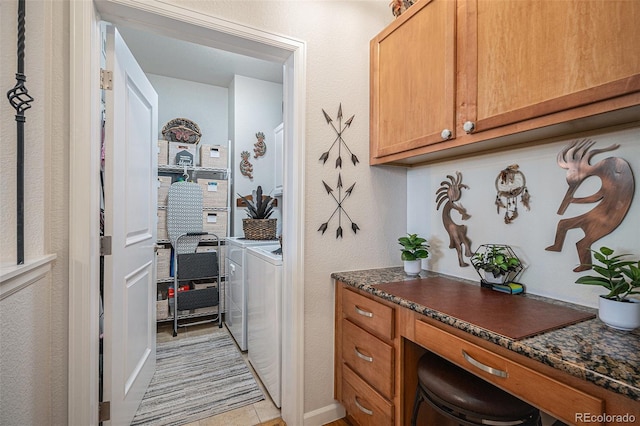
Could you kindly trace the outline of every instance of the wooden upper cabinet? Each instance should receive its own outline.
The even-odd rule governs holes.
[[[443,130],[448,129],[453,137],[455,120],[455,2],[447,0],[423,0],[416,3],[370,42],[371,74],[370,135],[372,144],[370,154],[372,164],[376,159],[395,153],[408,151],[420,147],[441,142]]]
[[[478,0],[468,2],[467,18],[473,31],[466,34],[468,53],[468,115],[464,120],[474,122],[477,132],[605,100],[640,90],[640,55],[637,50],[640,39],[640,2],[621,0],[574,0],[552,1],[528,0]]]
[[[637,120],[640,110],[640,55],[636,53],[640,42],[640,1],[616,0],[420,0],[371,41],[371,85],[370,164],[416,164],[535,140]],[[442,139],[441,132],[446,129],[451,131],[449,140]]]

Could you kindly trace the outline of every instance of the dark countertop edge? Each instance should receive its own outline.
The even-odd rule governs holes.
[[[357,271],[345,271],[332,273],[331,278],[400,306],[404,307],[492,343],[566,373],[635,400],[640,400],[640,389],[619,380],[613,377],[602,374],[562,358],[549,351],[543,351],[526,344],[527,340],[536,336],[530,337],[517,341],[438,311],[416,303],[403,300],[395,300],[396,297],[373,286],[403,280],[416,279],[407,277],[392,281],[381,279],[365,283],[350,278],[347,274],[355,272],[363,273],[394,270],[399,268],[379,268]],[[525,296],[550,303],[558,304],[589,312],[598,312],[594,309],[541,296],[529,294],[524,294],[519,297]],[[477,285],[479,283],[438,273],[421,271],[420,277],[424,278],[430,276],[442,276],[472,285]],[[541,334],[549,334],[558,330],[552,330]],[[596,321],[596,319],[591,319],[583,322]]]

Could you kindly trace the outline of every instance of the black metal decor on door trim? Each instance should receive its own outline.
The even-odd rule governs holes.
[[[26,120],[24,111],[31,107],[30,103],[34,100],[29,94],[25,85],[26,79],[24,72],[25,30],[25,0],[18,0],[17,53],[17,61],[16,84],[13,89],[7,91],[7,97],[11,105],[17,111],[15,116],[17,131],[17,153],[16,157],[17,171],[17,189],[16,193],[17,215],[17,265],[24,264],[24,124]]]

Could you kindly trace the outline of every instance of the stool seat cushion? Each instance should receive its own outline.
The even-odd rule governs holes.
[[[430,394],[434,395],[454,408],[460,409],[493,419],[517,419],[524,418],[538,410],[534,407],[446,360],[428,351],[420,359],[418,365],[418,372],[419,384],[423,390]]]

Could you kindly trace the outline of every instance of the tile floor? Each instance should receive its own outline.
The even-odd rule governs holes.
[[[246,352],[242,354],[245,361],[254,375],[259,386],[265,396],[265,399],[257,403],[243,407],[212,417],[207,418],[187,424],[186,426],[252,426],[261,424],[280,417],[280,411],[273,403],[254,371],[247,359]],[[210,333],[212,329],[218,327],[217,323],[209,323],[205,324],[179,328],[177,337],[172,337],[172,324],[168,323],[158,324],[157,343],[183,338],[196,336]],[[226,326],[222,329],[226,331]]]

